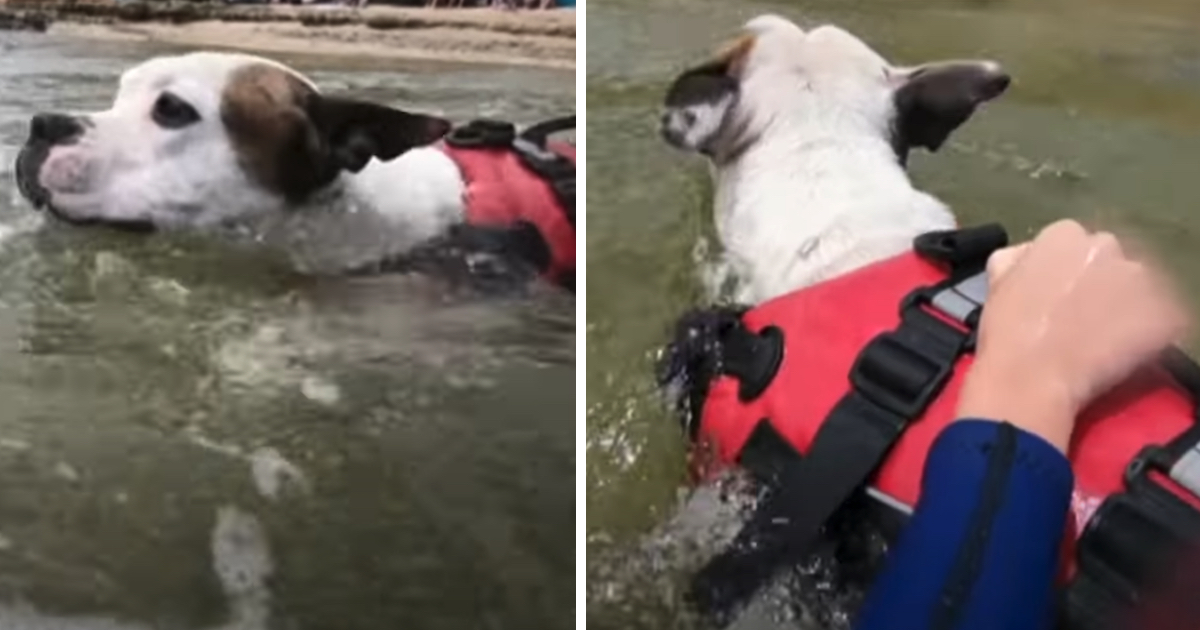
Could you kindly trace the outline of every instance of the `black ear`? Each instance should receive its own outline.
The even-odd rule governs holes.
[[[730,43],[710,61],[684,71],[674,79],[665,94],[660,122],[660,133],[666,142],[680,149],[708,153],[719,134],[729,111],[735,105],[739,90],[739,77],[742,66],[754,43],[752,36],[745,36]]]
[[[451,127],[449,122],[440,118],[407,112],[378,104],[335,97],[320,96],[313,94],[305,109],[319,137],[328,165],[333,171],[360,172],[372,158],[387,162],[413,148],[434,143],[446,135]]]
[[[722,61],[713,61],[702,65],[688,69],[676,77],[666,92],[663,105],[668,108],[681,108],[703,103],[712,103],[737,93],[738,83],[734,77],[729,75],[727,64]]]
[[[895,93],[896,118],[893,131],[897,151],[903,159],[910,147],[922,147],[931,151],[938,151],[952,132],[965,122],[980,105],[1001,95],[1008,87],[1011,79],[997,64],[989,62],[949,62],[922,66],[906,72],[901,78],[902,83]]]

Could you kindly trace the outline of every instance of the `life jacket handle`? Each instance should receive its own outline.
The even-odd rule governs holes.
[[[1007,232],[1000,223],[993,223],[963,228],[930,232],[919,235],[914,239],[913,248],[917,254],[926,259],[946,264],[955,269],[970,268],[983,268],[992,253],[1007,246],[1009,241]]]

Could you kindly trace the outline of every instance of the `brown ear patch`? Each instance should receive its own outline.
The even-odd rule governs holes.
[[[747,59],[755,44],[755,35],[746,33],[720,47],[715,57],[714,63],[722,67],[727,75],[735,77],[739,76],[744,68]]]
[[[265,63],[248,65],[235,71],[228,82],[222,97],[221,114],[222,120],[242,167],[249,176],[267,189],[281,194],[290,199],[297,199],[308,193],[318,178],[315,156],[320,150],[320,138],[306,111],[306,104],[317,95],[315,90],[298,77],[283,69]]]
[[[388,161],[416,147],[432,144],[442,138],[450,129],[450,122],[437,117],[407,112],[388,106],[345,98],[323,96],[298,76],[282,68],[263,63],[246,65],[232,75],[222,96],[221,117],[243,170],[262,186],[284,196],[289,202],[296,203],[335,181],[342,172],[359,172],[373,159]]]

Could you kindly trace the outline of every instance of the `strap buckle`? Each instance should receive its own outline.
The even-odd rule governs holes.
[[[972,329],[987,298],[989,288],[987,273],[981,271],[956,282],[932,294],[929,303],[941,313]]]
[[[946,384],[953,368],[953,363],[940,362],[926,355],[891,332],[880,335],[871,340],[857,358],[850,372],[849,378],[853,388],[872,402],[897,416],[901,424],[920,415]]]
[[[1126,469],[1127,490],[1107,497],[1088,522],[1076,545],[1078,572],[1066,592],[1065,618],[1068,628],[1089,629],[1106,626],[1100,622],[1135,606],[1180,553],[1188,550],[1200,537],[1200,512],[1162,485],[1151,480],[1148,473],[1155,471],[1169,476],[1173,460],[1169,448],[1151,445],[1140,452]]]
[[[970,272],[957,274],[937,284],[916,289],[908,294],[901,302],[902,317],[905,313],[916,311],[934,310],[962,326],[965,331],[966,337],[963,348],[963,353],[973,353],[976,346],[978,321],[985,301],[988,288],[985,271],[971,269]]]
[[[1154,579],[1170,566],[1176,556],[1200,540],[1200,511],[1164,484],[1151,479],[1150,473],[1156,472],[1195,497],[1200,497],[1200,423],[1194,425],[1164,445],[1151,444],[1143,447],[1128,465],[1124,473],[1125,491],[1107,497],[1088,522],[1077,543],[1076,552],[1079,571],[1066,593],[1065,619],[1068,628],[1086,630],[1104,626],[1103,622],[1137,604]],[[1180,350],[1172,348],[1163,356],[1165,366],[1185,388],[1193,389],[1200,369]]]
[[[511,147],[527,166],[546,179],[553,181],[569,178],[573,180],[575,176],[575,165],[569,160],[546,147],[518,136],[512,142]]]

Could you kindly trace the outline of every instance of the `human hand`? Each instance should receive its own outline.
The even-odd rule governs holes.
[[[1129,259],[1114,236],[1108,233],[1089,233],[1075,221],[1059,221],[1043,229],[1031,242],[996,252],[988,263],[989,295],[980,319],[975,362],[965,380],[959,402],[958,417],[990,418],[1007,422],[1038,435],[1065,452],[1079,411],[1095,398],[1115,386],[1182,336],[1187,324],[1185,310],[1163,275],[1149,265]]]

